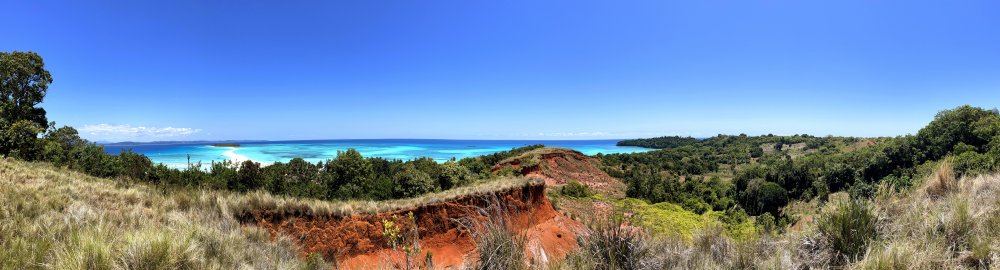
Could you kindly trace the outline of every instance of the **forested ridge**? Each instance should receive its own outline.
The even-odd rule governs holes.
[[[600,155],[607,173],[626,181],[628,196],[655,202],[673,202],[699,213],[710,209],[739,215],[743,213],[755,216],[764,214],[779,217],[779,222],[789,222],[780,210],[791,201],[821,199],[834,192],[848,191],[853,198],[869,198],[879,185],[888,185],[898,190],[910,188],[916,178],[928,175],[942,159],[950,162],[958,175],[992,172],[1000,166],[1000,116],[997,111],[967,106],[940,111],[932,121],[915,134],[888,138],[820,137],[807,135],[775,136],[720,135],[702,140],[679,137],[664,137],[623,141],[620,145],[660,147],[665,149],[641,153]]]

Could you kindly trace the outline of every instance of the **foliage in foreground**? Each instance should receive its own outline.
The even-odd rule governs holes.
[[[878,235],[877,218],[866,201],[854,199],[838,203],[833,211],[821,215],[818,220],[818,231],[825,236],[836,256],[834,263],[838,263],[854,261],[866,251],[870,243],[874,241]]]

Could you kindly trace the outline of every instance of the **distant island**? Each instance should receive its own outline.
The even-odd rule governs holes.
[[[217,147],[240,147],[240,144],[236,143],[213,143],[215,144],[210,144],[210,146]]]

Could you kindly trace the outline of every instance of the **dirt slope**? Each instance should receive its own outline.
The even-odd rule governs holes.
[[[272,236],[283,234],[295,239],[303,248],[303,255],[318,253],[328,260],[336,260],[341,268],[351,269],[385,267],[402,268],[404,261],[400,252],[392,250],[383,234],[382,220],[389,220],[399,224],[400,231],[411,232],[414,224],[407,216],[410,212],[414,213],[421,250],[416,256],[419,265],[423,266],[428,250],[432,255],[435,269],[455,269],[474,263],[476,252],[470,229],[487,220],[488,208],[506,216],[512,228],[526,234],[528,241],[526,253],[528,259],[538,263],[560,259],[576,246],[574,232],[582,227],[579,223],[564,217],[555,211],[544,193],[545,187],[539,183],[502,191],[480,194],[472,194],[443,201],[410,208],[371,214],[353,214],[345,216],[318,216],[302,213],[294,215],[280,214],[264,209],[250,213],[243,217],[245,223],[255,224],[272,232]],[[489,208],[496,205],[501,207]]]
[[[546,147],[527,152],[521,155],[506,159],[493,167],[492,172],[498,173],[504,170],[513,170],[521,172],[524,176],[542,178],[548,187],[559,186],[573,180],[578,181],[600,191],[604,191],[611,194],[621,193],[625,190],[622,182],[610,176],[599,168],[600,160],[583,154],[575,150],[560,148]]]

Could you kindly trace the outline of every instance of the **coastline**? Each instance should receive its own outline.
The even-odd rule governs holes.
[[[236,163],[240,163],[249,160],[260,163],[257,161],[255,161],[244,155],[235,153],[235,151],[239,149],[236,147],[224,147],[230,149],[222,154],[230,160]]]
[[[237,163],[248,160],[268,165],[278,162],[286,162],[293,158],[300,157],[311,163],[325,161],[336,157],[336,152],[354,148],[366,157],[407,160],[426,157],[438,162],[444,162],[453,158],[457,159],[485,155],[518,147],[536,144],[543,144],[547,146],[567,148],[579,151],[587,155],[643,152],[655,150],[641,147],[615,145],[617,141],[609,140],[545,141],[469,141],[447,140],[384,140],[350,141],[330,140],[311,143],[304,143],[296,141],[277,141],[266,143],[243,144],[239,147],[227,146],[214,146],[207,144],[140,145],[132,146],[105,146],[104,151],[110,154],[120,153],[124,148],[147,155],[153,162],[165,164],[174,168],[186,168],[188,160],[193,163],[201,162],[205,164],[227,160]]]

